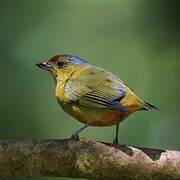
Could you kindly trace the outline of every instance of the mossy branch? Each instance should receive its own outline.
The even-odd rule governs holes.
[[[67,140],[43,140],[11,141],[0,140],[0,177],[32,176],[43,176],[66,177],[75,177],[95,179],[124,179],[122,180],[131,179],[171,179],[180,178],[180,152],[176,151],[162,150],[139,148],[123,145],[114,145],[101,143],[88,140],[74,141],[66,139]]]

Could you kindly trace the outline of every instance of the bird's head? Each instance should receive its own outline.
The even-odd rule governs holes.
[[[37,64],[37,66],[44,70],[50,71],[55,78],[60,75],[65,76],[63,75],[67,75],[73,71],[79,66],[86,64],[88,63],[84,60],[76,56],[70,55],[56,55],[51,58],[47,60],[41,62]]]

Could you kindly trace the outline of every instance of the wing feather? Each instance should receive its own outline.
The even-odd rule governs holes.
[[[84,71],[79,75],[74,74],[70,80],[66,83],[65,90],[64,89],[65,95],[70,102],[77,103],[81,106],[91,107],[95,108],[106,109],[116,110],[122,112],[126,112],[127,110],[126,108],[121,105],[120,101],[126,94],[126,86],[122,83],[120,79],[115,76],[111,73],[104,70],[103,69],[92,66]]]

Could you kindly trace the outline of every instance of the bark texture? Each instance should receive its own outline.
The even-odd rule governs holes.
[[[145,180],[154,179],[180,179],[180,152],[176,151],[140,148],[123,145],[114,145],[101,143],[88,140],[73,141],[68,139],[63,140],[45,140],[9,141],[0,140],[0,177],[32,176],[43,176],[66,177],[76,177],[94,179],[104,179],[108,180],[113,179],[121,179],[125,180],[136,179],[147,179]]]

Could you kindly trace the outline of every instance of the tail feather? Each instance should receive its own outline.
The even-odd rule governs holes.
[[[146,102],[144,102],[144,106],[142,110],[146,110],[155,111],[159,111],[159,109],[151,104]]]

